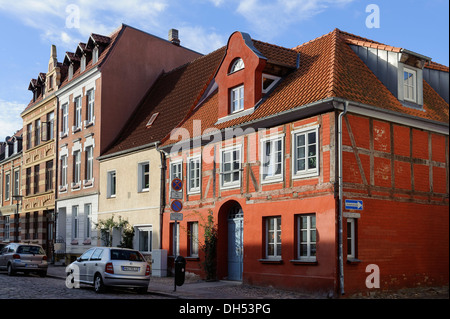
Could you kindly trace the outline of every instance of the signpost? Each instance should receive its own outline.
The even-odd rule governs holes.
[[[363,201],[361,200],[354,200],[346,199],[345,202],[345,209],[352,210],[363,210]]]
[[[171,181],[171,187],[172,189],[170,195],[171,199],[175,199],[171,202],[170,206],[173,213],[170,214],[170,220],[175,221],[174,230],[174,241],[173,245],[174,249],[175,261],[177,258],[177,253],[176,249],[177,245],[176,246],[178,236],[177,232],[178,222],[183,220],[183,215],[184,214],[180,213],[183,207],[183,203],[179,200],[183,198],[182,190],[183,184],[182,179],[176,178]],[[176,290],[176,276],[174,276],[174,293]]]

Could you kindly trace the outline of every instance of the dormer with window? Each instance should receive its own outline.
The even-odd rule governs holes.
[[[297,67],[297,54],[295,51],[268,44],[253,40],[248,34],[240,32],[235,32],[230,36],[227,46],[226,54],[215,76],[215,81],[218,87],[219,101],[218,112],[219,122],[223,122],[233,118],[251,114],[263,98],[268,93],[274,88],[281,78]]]

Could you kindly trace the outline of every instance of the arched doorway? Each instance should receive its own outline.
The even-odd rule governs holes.
[[[243,252],[244,248],[243,241],[243,211],[240,205],[236,202],[235,204],[231,206],[228,212],[228,276],[228,280],[242,281],[243,265]]]

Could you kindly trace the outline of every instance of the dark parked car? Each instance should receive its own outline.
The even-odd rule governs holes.
[[[30,273],[38,273],[42,277],[46,277],[48,266],[46,253],[40,245],[31,244],[11,243],[1,249],[0,254],[0,270],[7,270],[8,274],[12,276],[17,272]]]

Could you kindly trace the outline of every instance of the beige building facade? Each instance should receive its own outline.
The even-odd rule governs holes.
[[[152,250],[160,248],[160,215],[161,193],[161,166],[160,153],[153,147],[109,156],[100,158],[100,189],[98,219],[106,220],[114,216],[114,220],[118,221],[119,217],[123,220],[127,220],[134,229],[133,249],[138,249],[145,255],[151,254]],[[113,234],[113,246],[119,244],[121,239],[120,231]]]

